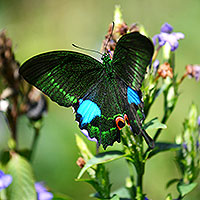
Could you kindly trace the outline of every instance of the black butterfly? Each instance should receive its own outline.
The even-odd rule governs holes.
[[[26,81],[38,88],[59,105],[67,107],[74,106],[76,114],[76,119],[79,123],[79,126],[83,133],[90,139],[95,139],[98,143],[103,145],[104,149],[109,145],[112,145],[116,141],[120,142],[120,130],[124,127],[126,123],[131,126],[133,132],[143,136],[150,147],[153,148],[154,142],[142,128],[142,123],[144,119],[142,96],[140,89],[147,67],[151,60],[154,50],[152,42],[146,37],[137,32],[132,32],[121,37],[117,43],[112,60],[109,55],[105,53],[102,57],[102,63],[91,57],[81,53],[70,51],[54,51],[40,54],[29,59],[22,65],[19,71]]]

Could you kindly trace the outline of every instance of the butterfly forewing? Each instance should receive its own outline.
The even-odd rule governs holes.
[[[112,62],[113,66],[113,67],[120,78],[121,77],[130,87],[131,85],[134,90],[140,90],[142,82],[143,81],[146,70],[146,68],[150,63],[153,54],[154,48],[152,42],[146,37],[137,32],[133,32],[125,35],[121,37],[117,43],[114,53]]]
[[[80,53],[69,51],[53,51],[38,55],[30,59],[24,63],[21,67],[19,72],[23,76],[25,80],[39,89],[47,95],[54,101],[60,105],[68,107],[76,103],[77,103],[78,99],[83,97],[87,93],[88,89],[92,87],[98,80],[101,76],[103,68],[101,63],[89,56]]]

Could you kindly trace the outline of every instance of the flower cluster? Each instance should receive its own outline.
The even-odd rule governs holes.
[[[199,145],[200,139],[199,128],[200,124],[198,115],[197,106],[193,103],[190,108],[189,115],[187,119],[185,121],[183,125],[184,125],[184,129],[182,134],[181,139],[182,148],[177,153],[177,162],[181,170],[182,174],[182,179],[180,179],[178,185],[177,185],[181,196],[182,198],[185,194],[181,189],[181,187],[184,187],[188,194],[197,184],[194,182],[197,178],[200,172],[200,150]],[[179,143],[179,140],[176,141]]]
[[[173,32],[173,28],[170,24],[167,23],[163,24],[161,28],[160,33],[155,35],[152,39],[155,46],[158,42],[159,47],[160,47],[166,44],[167,43],[169,43],[171,47],[171,51],[175,51],[178,47],[179,45],[178,40],[183,39],[184,39],[184,34],[179,32]]]
[[[127,33],[131,32],[135,32],[135,31],[139,32],[140,31],[140,27],[135,23],[134,23],[129,27],[123,20],[120,11],[120,7],[118,6],[116,6],[116,8],[114,16],[114,23],[110,24],[108,30],[107,35],[106,33],[105,38],[102,43],[102,47],[101,50],[106,52],[110,53],[111,58],[113,54],[118,40],[119,40],[120,37]]]

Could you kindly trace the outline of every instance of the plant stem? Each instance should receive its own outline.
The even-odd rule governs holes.
[[[143,200],[143,178],[144,172],[143,169],[141,173],[141,170],[139,173],[137,170],[137,192],[136,199],[139,200]],[[144,168],[144,165],[141,163],[143,165],[142,168]]]
[[[161,47],[162,46],[158,46],[158,48],[156,49],[152,58],[152,63],[155,61],[159,51]]]
[[[34,136],[32,145],[29,157],[30,162],[32,159],[33,161],[33,158],[37,144],[39,136],[39,133],[40,129],[36,127],[34,127]]]
[[[186,71],[185,73],[177,83],[179,85],[182,83],[185,78],[186,76],[187,78],[188,74]]]

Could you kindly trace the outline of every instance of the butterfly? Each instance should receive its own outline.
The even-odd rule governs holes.
[[[58,104],[65,107],[73,107],[76,114],[76,120],[79,124],[81,130],[89,139],[93,139],[97,141],[99,145],[102,144],[104,149],[113,144],[115,141],[120,142],[120,130],[127,124],[130,126],[134,134],[141,134],[151,149],[153,148],[154,142],[142,127],[142,123],[145,118],[143,109],[142,94],[140,89],[147,67],[150,63],[154,52],[154,47],[151,41],[146,37],[137,32],[133,32],[124,35],[117,41],[112,60],[109,53],[104,53],[101,58],[101,62],[87,55],[72,51],[51,51],[37,55],[29,59],[20,67],[19,72],[26,81],[40,90]]]

